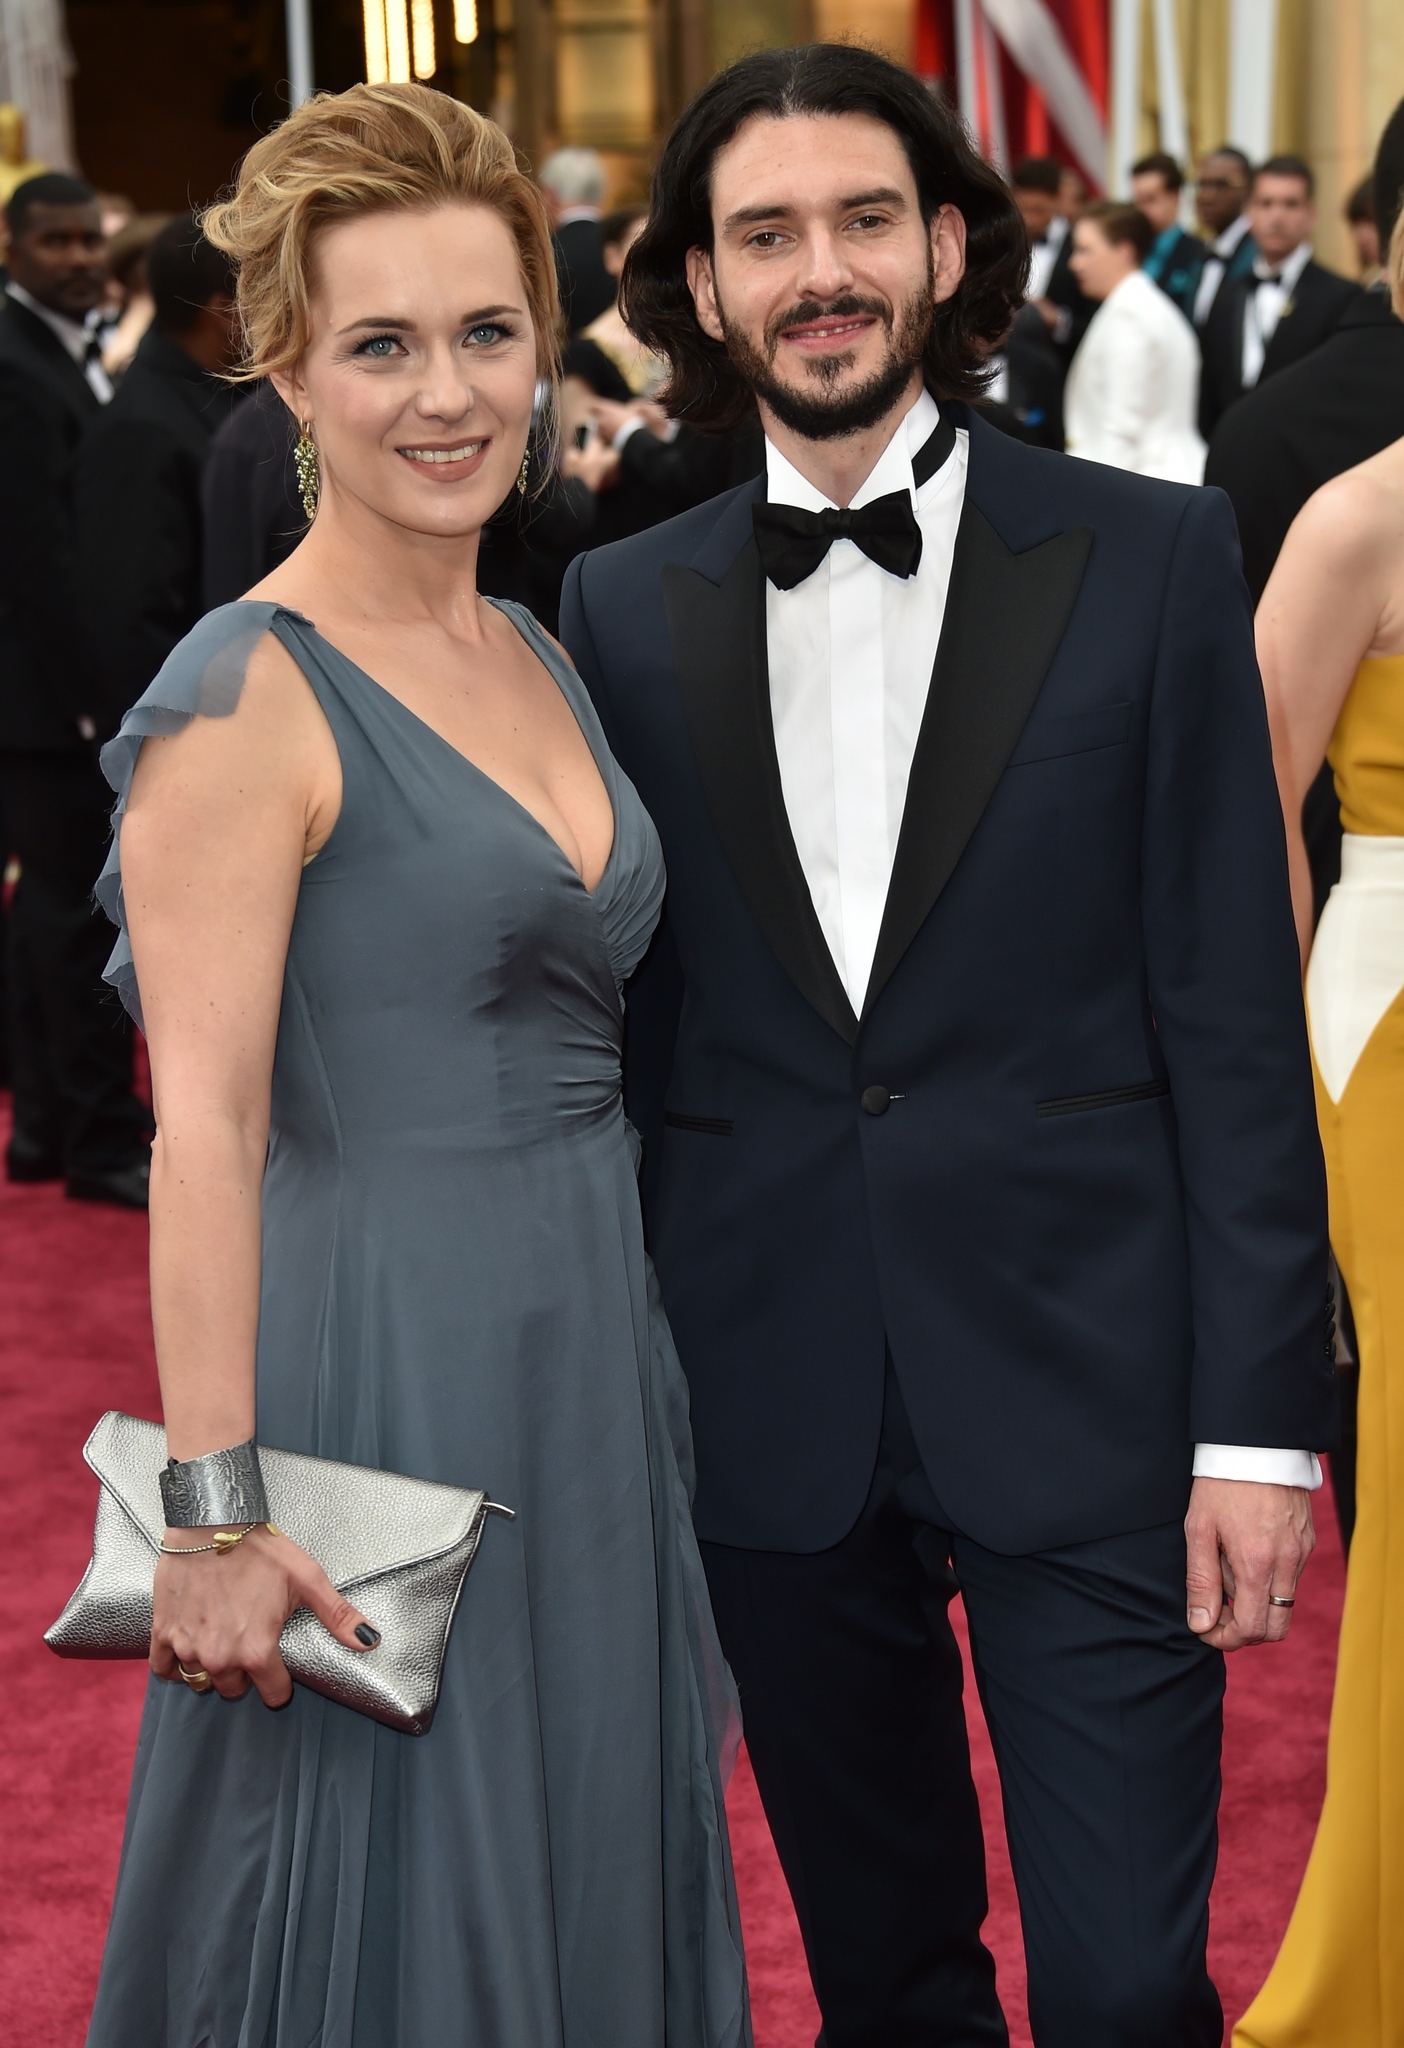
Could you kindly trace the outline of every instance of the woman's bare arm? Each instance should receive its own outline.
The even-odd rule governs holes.
[[[1355,470],[1327,484],[1310,499],[1291,527],[1257,611],[1256,636],[1287,836],[1293,906],[1304,967],[1312,940],[1312,886],[1302,829],[1302,803],[1324,760],[1330,739],[1359,663],[1372,647],[1388,595],[1392,519],[1386,518],[1381,487],[1366,470]]]
[[[243,1442],[255,1434],[255,1351],[260,1285],[261,1189],[269,1125],[272,1068],[286,957],[302,868],[329,835],[341,799],[335,743],[307,685],[278,643],[266,639],[254,653],[238,708],[228,718],[197,717],[179,734],[144,742],[120,837],[123,893],[150,1048],[157,1129],[151,1172],[151,1276],[153,1319],[168,1443],[181,1460]],[[271,1705],[286,1698],[289,1684],[276,1641],[289,1612],[306,1603],[350,1645],[359,1616],[336,1595],[314,1563],[287,1539],[259,1532],[226,1556],[164,1557],[158,1569],[151,1663],[161,1676],[174,1676],[177,1661],[207,1670],[228,1697],[244,1692],[252,1678]]]

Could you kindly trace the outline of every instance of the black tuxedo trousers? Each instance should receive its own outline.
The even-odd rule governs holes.
[[[814,1555],[701,1546],[722,1644],[738,1683],[749,1754],[800,1924],[823,2021],[822,2048],[1006,2048],[1008,2037],[981,1928],[987,1908],[984,1843],[968,1754],[960,1653],[947,1614],[957,1591],[964,1599],[979,1690],[998,1763],[1027,1960],[1029,2013],[1037,2048],[1219,2048],[1223,2012],[1204,1965],[1215,1851],[1224,1662],[1185,1627],[1184,1532],[1179,1522],[1025,1558],[1007,1559],[960,1534],[930,1488],[890,1364],[877,1462],[864,1510],[843,1542]]]

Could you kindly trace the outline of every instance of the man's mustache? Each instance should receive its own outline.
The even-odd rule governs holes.
[[[765,339],[768,356],[773,361],[781,337],[788,328],[823,319],[861,315],[870,315],[881,321],[885,330],[890,334],[893,326],[893,309],[887,301],[848,293],[825,302],[813,301],[800,302],[773,316],[766,325]]]

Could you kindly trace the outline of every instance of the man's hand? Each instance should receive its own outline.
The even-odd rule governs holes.
[[[595,423],[602,441],[609,445],[623,426],[632,420],[646,425],[643,406],[639,403],[626,403],[594,396],[588,403],[587,411]]]
[[[1198,1478],[1193,1483],[1186,1523],[1188,1625],[1208,1645],[1226,1651],[1265,1641],[1279,1641],[1289,1633],[1291,1608],[1269,1603],[1269,1593],[1290,1601],[1315,1542],[1309,1495],[1305,1489],[1250,1481]]]

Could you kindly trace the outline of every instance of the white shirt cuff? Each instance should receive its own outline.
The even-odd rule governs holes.
[[[611,445],[614,450],[621,451],[632,436],[644,428],[643,420],[634,416],[623,423],[613,438]]]
[[[1195,1450],[1192,1476],[1293,1486],[1315,1491],[1321,1487],[1323,1479],[1320,1463],[1314,1452],[1296,1449],[1266,1448],[1200,1443]]]

